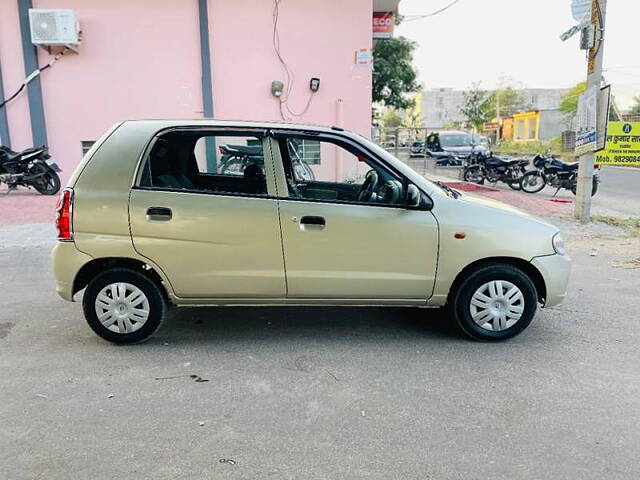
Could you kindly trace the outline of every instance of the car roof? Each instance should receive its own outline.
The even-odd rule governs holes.
[[[127,120],[122,123],[143,123],[158,129],[159,130],[174,127],[181,127],[194,126],[254,128],[300,130],[324,132],[329,133],[339,131],[349,133],[353,133],[340,127],[334,126],[308,124],[274,121],[255,121],[239,120],[209,119],[198,118],[194,119],[137,119]]]
[[[442,131],[438,131],[434,133],[438,133],[439,135],[446,134],[463,134],[470,135],[468,132],[455,130],[446,130]]]

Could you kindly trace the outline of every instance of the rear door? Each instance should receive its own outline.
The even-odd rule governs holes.
[[[261,131],[188,129],[169,132],[157,137],[149,148],[130,198],[130,226],[135,249],[160,267],[167,276],[177,296],[188,298],[280,298],[286,295],[285,279],[275,186],[270,150],[264,147],[268,142]],[[230,159],[223,154],[225,145],[258,146],[258,154],[241,156],[235,159],[235,170],[231,172],[223,166]]]

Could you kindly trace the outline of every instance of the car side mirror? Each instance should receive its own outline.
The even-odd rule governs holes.
[[[407,187],[406,204],[407,208],[416,208],[420,206],[421,196],[419,189],[413,184],[409,184]]]

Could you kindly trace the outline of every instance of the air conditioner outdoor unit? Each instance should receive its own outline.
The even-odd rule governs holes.
[[[48,50],[51,47],[59,46],[68,47],[76,51],[80,41],[80,34],[79,25],[74,11],[70,9],[29,9],[29,16],[31,35],[31,40],[34,45],[40,46]]]

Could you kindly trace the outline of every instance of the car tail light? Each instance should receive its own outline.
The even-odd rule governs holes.
[[[58,240],[69,241],[73,241],[72,220],[73,189],[66,188],[61,192],[56,209],[56,227],[58,231]]]

